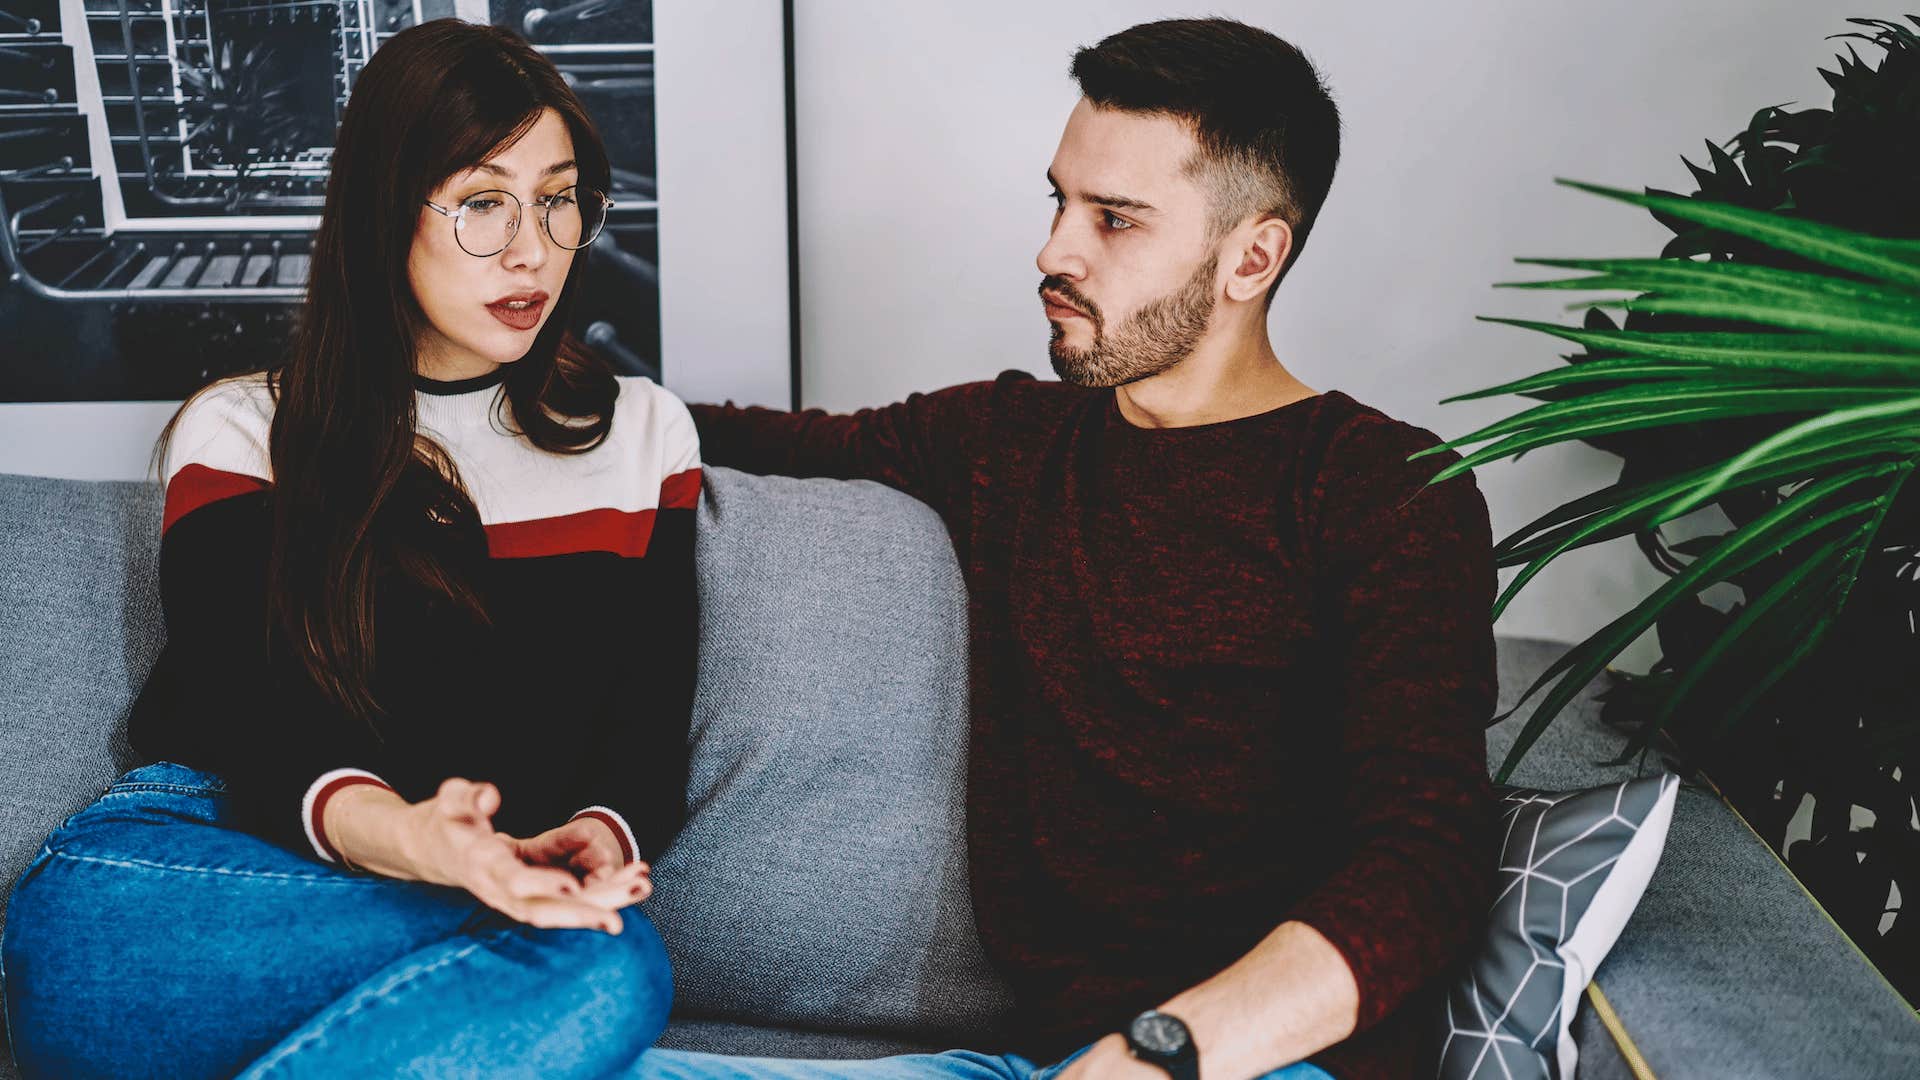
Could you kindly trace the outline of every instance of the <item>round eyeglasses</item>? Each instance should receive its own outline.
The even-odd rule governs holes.
[[[479,192],[464,199],[458,207],[446,208],[429,201],[424,204],[452,221],[458,245],[471,256],[488,257],[499,254],[511,244],[521,222],[523,203],[511,192],[497,189]],[[572,250],[583,248],[594,240],[606,223],[608,210],[617,204],[598,190],[574,186],[536,201],[547,233],[557,246]]]

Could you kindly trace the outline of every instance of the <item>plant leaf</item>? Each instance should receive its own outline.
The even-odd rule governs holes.
[[[1683,408],[1644,414],[1583,421],[1577,424],[1544,432],[1529,432],[1515,435],[1477,451],[1447,466],[1427,482],[1430,486],[1468,471],[1486,462],[1510,455],[1517,457],[1526,450],[1551,443],[1626,431],[1720,418],[1721,414],[1711,408]],[[1407,461],[1444,452],[1454,447],[1444,444],[1410,454]]]
[[[1750,263],[1663,258],[1645,259],[1568,259],[1520,258],[1516,263],[1593,272],[1591,277],[1495,284],[1499,288],[1651,291],[1673,287],[1757,296],[1772,296],[1800,300],[1824,298],[1912,307],[1920,304],[1920,295],[1909,289],[1876,284],[1831,274],[1784,269]]]
[[[1867,548],[1872,542],[1916,465],[1913,460],[1900,463],[1896,477],[1879,501],[1879,507],[1871,523],[1863,530],[1864,536],[1850,557],[1850,566],[1834,580],[1835,597],[1810,629],[1801,636],[1794,650],[1726,711],[1713,737],[1721,738],[1779,681],[1792,671],[1819,646],[1841,613],[1855,583]]]
[[[1707,677],[1751,639],[1766,635],[1749,633],[1779,611],[1782,634],[1804,621],[1790,602],[1799,599],[1801,606],[1815,607],[1834,586],[1835,572],[1850,560],[1852,547],[1866,542],[1875,524],[1871,521],[1850,533],[1826,542],[1796,566],[1759,597],[1746,604],[1732,622],[1713,639],[1666,694],[1660,707],[1632,738],[1620,758],[1608,763],[1620,765],[1646,748]]]
[[[1851,342],[1817,334],[1773,333],[1671,333],[1589,330],[1524,319],[1479,317],[1483,321],[1530,329],[1596,349],[1638,357],[1732,370],[1762,369],[1829,378],[1865,378],[1920,382],[1920,354],[1866,351]]]
[[[1860,466],[1807,484],[1772,510],[1732,534],[1713,553],[1693,562],[1634,608],[1571,649],[1549,666],[1521,696],[1514,708],[1494,719],[1495,724],[1513,714],[1540,686],[1565,673],[1532,714],[1515,741],[1494,780],[1503,784],[1554,716],[1616,655],[1649,627],[1672,602],[1739,571],[1808,536],[1877,507],[1877,499],[1858,500],[1811,518],[1813,509],[1857,481],[1889,473],[1902,466],[1881,463]]]
[[[1920,351],[1920,312],[1897,309],[1890,305],[1864,305],[1833,301],[1795,305],[1776,300],[1759,303],[1750,299],[1730,299],[1718,294],[1698,293],[1655,292],[1624,300],[1594,300],[1593,306],[1622,309],[1635,313],[1689,316],[1710,319],[1722,319],[1794,330],[1811,331],[1842,339]]]
[[[1702,378],[1630,385],[1536,406],[1430,449],[1432,453],[1489,440],[1518,431],[1548,429],[1596,418],[1622,418],[1648,410],[1675,409],[1708,409],[1711,414],[1703,419],[1845,409],[1883,400],[1920,401],[1920,393],[1904,387],[1860,386],[1856,387],[1776,386],[1749,380],[1712,380]]]
[[[1505,588],[1494,606],[1492,618],[1496,620],[1524,586],[1553,560],[1565,552],[1654,527],[1652,508],[1719,469],[1716,463],[1676,476],[1630,486],[1617,484],[1561,506],[1517,531],[1493,549],[1497,566],[1528,563]],[[1920,447],[1920,438],[1845,442],[1765,461],[1728,481],[1723,491],[1770,486],[1801,478],[1818,469],[1884,454],[1910,455]],[[1522,543],[1520,539],[1552,526],[1559,527]]]
[[[1660,513],[1659,520],[1668,520],[1690,511],[1714,496],[1727,479],[1755,462],[1795,444],[1809,441],[1824,431],[1856,424],[1881,420],[1894,421],[1889,427],[1895,430],[1906,428],[1920,430],[1920,423],[1914,419],[1920,415],[1920,396],[1910,396],[1904,399],[1871,403],[1840,409],[1793,425],[1763,440],[1726,462],[1719,471]]]
[[[1728,481],[1727,492],[1743,487],[1782,483],[1801,478],[1821,467],[1886,454],[1908,456],[1920,450],[1920,430],[1908,435],[1887,435],[1885,425],[1863,435],[1851,428],[1809,441],[1799,450],[1759,462]],[[1564,522],[1572,521],[1659,490],[1702,481],[1715,473],[1723,463],[1712,463],[1685,472],[1643,481],[1620,481],[1557,507],[1519,529],[1496,546],[1496,554],[1518,553],[1523,544],[1521,538]]]
[[[1621,381],[1643,378],[1676,378],[1713,372],[1712,368],[1702,365],[1650,360],[1634,357],[1585,361],[1569,366],[1531,375],[1515,381],[1443,399],[1442,404],[1509,394],[1528,395],[1533,391],[1598,381]],[[1740,374],[1755,381],[1777,381],[1791,376],[1763,371]]]
[[[1920,243],[1886,240],[1843,228],[1722,203],[1672,196],[1642,194],[1561,178],[1563,185],[1654,210],[1748,239],[1820,264],[1911,287],[1920,287]]]

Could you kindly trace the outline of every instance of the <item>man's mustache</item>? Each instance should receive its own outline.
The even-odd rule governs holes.
[[[1104,324],[1097,305],[1081,293],[1064,277],[1050,275],[1043,278],[1038,290],[1044,301],[1046,293],[1053,293],[1088,316],[1098,330]]]

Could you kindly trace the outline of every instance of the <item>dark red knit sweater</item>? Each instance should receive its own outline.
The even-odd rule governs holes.
[[[1342,1080],[1409,1076],[1433,1015],[1425,991],[1467,944],[1490,902],[1494,805],[1485,767],[1484,726],[1495,708],[1495,654],[1489,614],[1496,587],[1487,507],[1470,474],[1421,490],[1454,454],[1404,461],[1439,438],[1332,391],[1234,422],[1170,429],[1137,429],[1119,413],[1113,391],[1092,391],[1009,371],[994,382],[961,386],[848,416],[693,406],[706,461],[753,472],[877,479],[928,502],[947,522],[969,587],[973,701],[968,803],[972,897],[984,945],[1018,997],[1016,1050],[1043,1060],[1059,1057],[1224,968],[1289,919],[1313,925],[1345,955],[1360,988],[1357,1035],[1311,1058]]]

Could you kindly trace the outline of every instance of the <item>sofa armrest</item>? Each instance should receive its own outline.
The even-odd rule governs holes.
[[[1689,783],[1680,790],[1661,861],[1628,925],[1598,971],[1574,1021],[1583,1079],[1636,1077],[1621,1043],[1636,1047],[1651,1075],[1669,1077],[1797,1078],[1811,1076],[1906,1077],[1920,1058],[1920,1018],[1876,971],[1741,817],[1710,788]],[[1612,681],[1605,675],[1578,693],[1518,765],[1512,784],[1561,791],[1615,782],[1637,775],[1633,764],[1609,765],[1628,737],[1601,721],[1598,696]],[[1502,712],[1511,709],[1537,676],[1570,647],[1563,642],[1498,635]],[[1497,771],[1538,702],[1537,698],[1488,732],[1489,768]],[[1603,1017],[1599,999],[1610,1002],[1612,1018]]]
[[[1661,862],[1630,922],[1594,977],[1598,992],[1585,997],[1575,1026],[1581,1049],[1580,1077],[1631,1077],[1637,1075],[1622,1044],[1635,1048],[1652,1075],[1664,1077],[1795,1078],[1811,1076],[1907,1077],[1920,1057],[1920,1017],[1860,953],[1742,818],[1712,790],[1690,784],[1681,789]],[[1614,1017],[1603,1017],[1595,998],[1609,1002]]]

